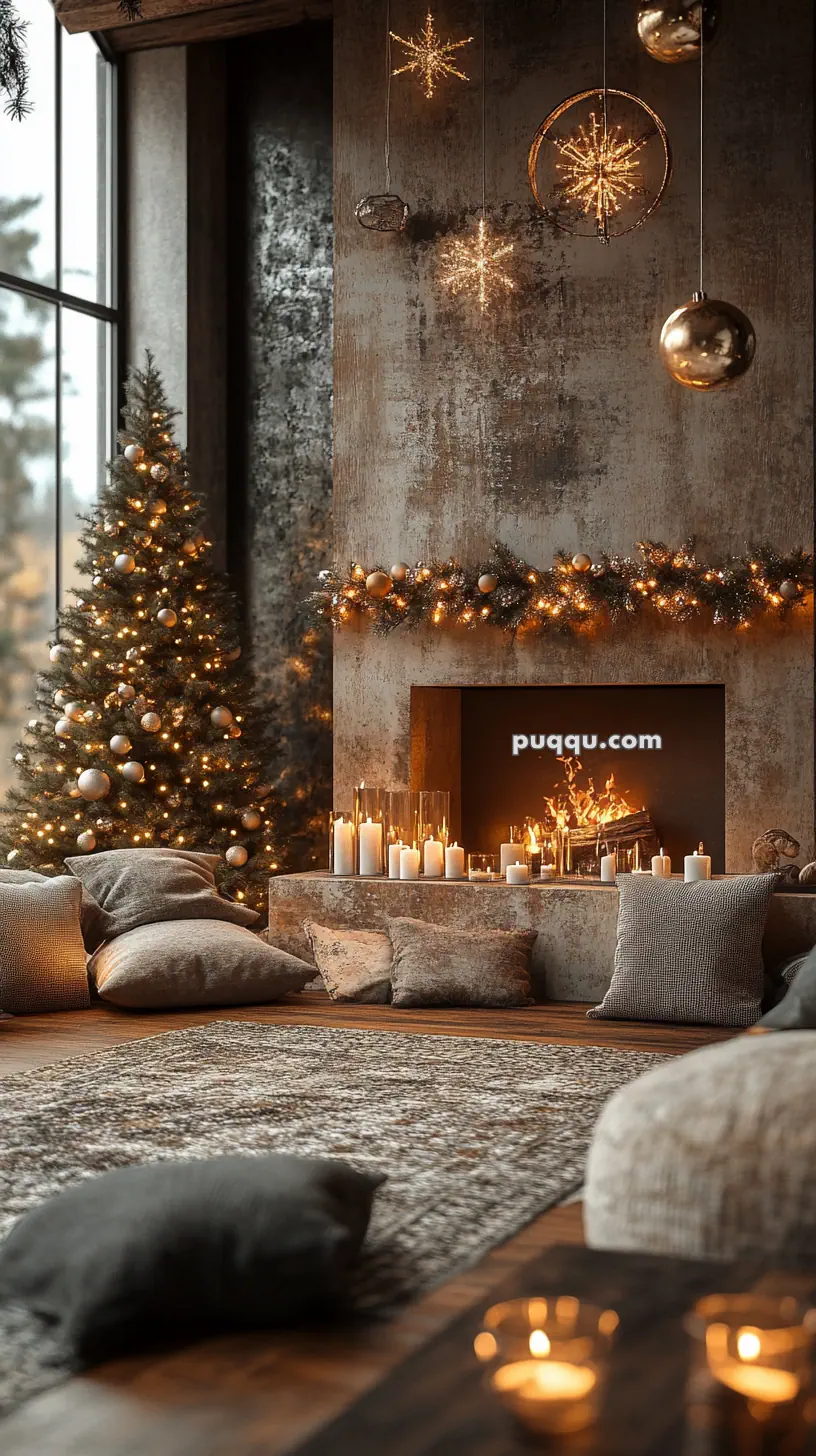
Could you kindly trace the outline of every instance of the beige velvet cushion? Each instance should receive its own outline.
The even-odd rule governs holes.
[[[108,917],[83,884],[80,915],[82,931],[86,951],[93,952],[108,936]],[[0,868],[0,884],[22,884],[47,883],[54,878],[29,869],[19,870]]]
[[[83,888],[67,875],[25,883],[0,882],[0,1009],[11,1015],[88,1008],[90,1001],[86,957],[80,921]]]
[[[394,953],[392,968],[392,1003],[397,1007],[442,1005],[500,1007],[529,1005],[533,1003],[529,965],[536,932],[460,931],[407,918],[388,920],[388,930]]]
[[[259,919],[258,912],[220,897],[215,886],[214,872],[221,862],[218,855],[170,849],[147,848],[106,851],[101,853],[67,858],[64,864],[86,887],[107,914],[109,940],[145,924],[174,920],[193,919],[220,920],[243,926],[251,925]]]
[[[180,922],[163,922],[139,926],[101,947],[90,960],[89,971],[100,997],[121,1007],[148,1009],[189,1006],[259,1004],[277,1000],[291,991],[299,991],[314,975],[313,967],[264,943],[249,930],[217,920],[197,919]]]
[[[330,997],[338,1002],[359,1002],[385,1004],[390,998],[392,951],[390,937],[384,932],[367,930],[331,929],[320,926],[310,921],[305,921],[302,926],[308,937],[316,964]]]

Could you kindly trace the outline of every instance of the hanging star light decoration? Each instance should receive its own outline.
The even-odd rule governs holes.
[[[594,214],[599,236],[606,242],[608,235],[608,218],[618,212],[624,203],[643,190],[638,154],[649,139],[645,134],[634,138],[625,135],[620,124],[608,128],[592,111],[589,120],[589,131],[582,125],[576,133],[564,141],[556,139],[555,143],[562,158],[556,165],[561,177],[562,189],[565,200],[577,203],[586,215]]]
[[[449,249],[442,254],[441,284],[455,295],[462,293],[476,294],[482,312],[486,312],[495,298],[515,289],[514,280],[502,265],[502,261],[515,251],[513,243],[500,243],[492,238],[485,218],[481,216],[475,239],[454,239]]]
[[[394,77],[409,72],[415,72],[423,78],[426,98],[434,97],[436,83],[442,78],[449,74],[464,81],[470,80],[467,75],[452,64],[451,58],[455,52],[472,43],[473,37],[454,42],[450,40],[442,41],[435,31],[432,14],[429,8],[423,31],[415,38],[405,39],[390,31],[391,38],[407,49],[410,58],[405,65],[393,71]]]

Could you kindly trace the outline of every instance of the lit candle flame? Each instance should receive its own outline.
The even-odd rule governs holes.
[[[549,1338],[543,1330],[536,1329],[531,1332],[529,1339],[529,1348],[532,1355],[539,1357],[546,1357],[551,1352],[551,1343]]]

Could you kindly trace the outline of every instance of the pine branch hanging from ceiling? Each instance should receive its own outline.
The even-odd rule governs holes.
[[[28,95],[29,73],[25,42],[26,23],[21,19],[13,0],[0,0],[0,90],[5,98],[4,111],[15,120],[22,120],[31,109],[31,103]]]

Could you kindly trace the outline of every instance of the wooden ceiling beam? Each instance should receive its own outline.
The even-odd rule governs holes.
[[[54,0],[56,15],[69,32],[104,31],[115,50],[129,50],[215,39],[296,24],[304,20],[329,18],[333,10],[332,0],[260,0],[142,0],[143,18],[132,22],[124,21],[118,0]]]

